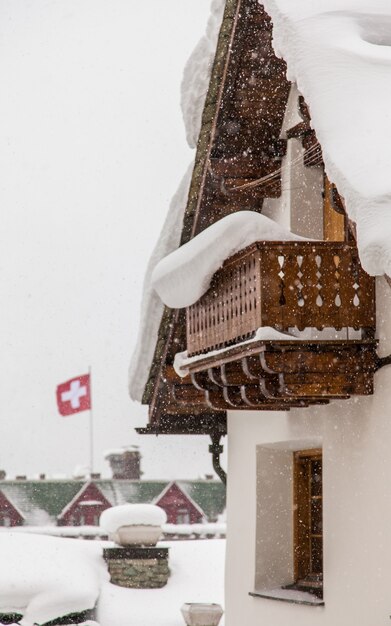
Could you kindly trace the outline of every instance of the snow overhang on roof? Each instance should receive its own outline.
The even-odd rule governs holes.
[[[347,212],[357,226],[358,247],[363,268],[371,275],[391,274],[391,153],[388,145],[391,134],[391,5],[388,0],[320,0],[315,3],[311,0],[265,0],[261,3],[273,20],[273,42],[276,53],[287,62],[289,80],[296,82],[311,111],[311,122],[322,148],[326,172],[345,199]]]
[[[164,308],[163,304],[151,286],[150,279],[153,268],[163,258],[178,247],[180,241],[184,215],[188,199],[189,189],[192,179],[194,163],[191,162],[170,204],[168,214],[160,236],[149,262],[144,281],[140,320],[140,328],[136,346],[133,354],[129,371],[129,391],[132,399],[141,401],[148,378],[153,359]],[[181,105],[188,144],[192,149],[196,146],[201,127],[201,120],[213,64],[221,24],[226,0],[212,0],[211,11],[205,34],[198,43],[185,66],[181,88]],[[236,5],[237,0],[229,0],[228,4]],[[197,157],[194,168],[197,169]]]

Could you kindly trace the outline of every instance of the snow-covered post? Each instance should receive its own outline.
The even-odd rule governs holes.
[[[120,546],[104,549],[103,557],[107,563],[112,583],[123,587],[134,588],[161,588],[167,583],[170,573],[168,565],[168,548],[159,548],[155,546],[162,533],[162,526],[166,521],[166,512],[158,506],[145,504],[127,504],[110,508],[103,512],[100,519],[100,527],[108,533],[110,539]]]

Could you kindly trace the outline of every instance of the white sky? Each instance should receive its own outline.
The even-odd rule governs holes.
[[[157,238],[171,198],[193,154],[186,145],[179,103],[179,87],[184,63],[205,28],[211,0],[0,0],[0,300],[1,304],[0,343],[0,465],[11,477],[16,473],[71,473],[76,465],[88,463],[88,412],[62,419],[56,412],[55,385],[92,368],[95,429],[95,469],[109,473],[103,450],[136,442],[141,445],[145,477],[193,477],[212,470],[207,438],[137,437],[133,428],[146,422],[146,410],[130,401],[127,390],[127,370],[137,331],[142,282],[147,260]]]

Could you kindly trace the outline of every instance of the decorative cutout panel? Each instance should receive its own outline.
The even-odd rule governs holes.
[[[187,345],[189,356],[222,348],[251,338],[258,327],[267,326],[283,331],[296,327],[301,331],[307,328],[340,330],[346,328],[375,330],[375,296],[374,279],[366,274],[361,267],[356,248],[344,242],[261,242],[230,258],[215,275],[207,293],[187,311]]]

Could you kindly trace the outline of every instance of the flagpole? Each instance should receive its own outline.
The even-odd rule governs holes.
[[[90,399],[89,422],[89,431],[90,439],[89,443],[90,453],[90,473],[92,474],[94,471],[94,460],[93,431],[93,416],[92,393],[92,383],[91,370],[91,366],[89,366],[89,373],[90,395]]]

